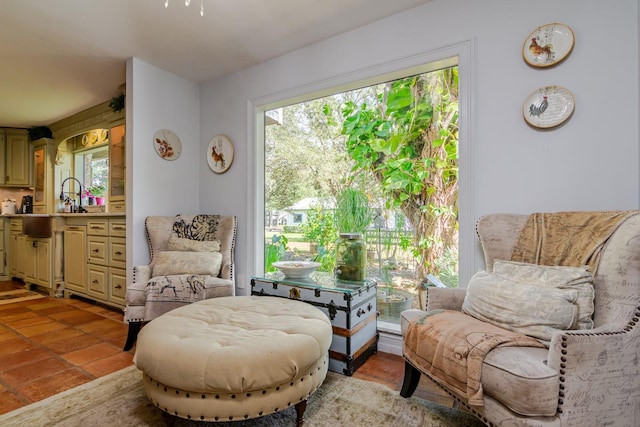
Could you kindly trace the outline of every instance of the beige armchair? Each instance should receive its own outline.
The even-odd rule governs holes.
[[[489,426],[636,426],[640,415],[640,331],[637,324],[640,318],[640,214],[636,211],[624,212],[566,212],[533,215],[495,214],[481,218],[477,224],[477,232],[484,252],[486,270],[475,274],[466,289],[427,288],[427,311],[411,310],[403,313],[402,326],[404,344],[405,374],[401,395],[408,398],[414,392],[422,373],[442,387],[461,405]],[[568,271],[584,278],[587,270],[592,284],[590,295],[585,280],[573,278],[560,286],[556,274]],[[505,307],[507,313],[511,308],[514,314],[482,317],[492,305]],[[529,272],[514,279],[504,276],[505,266]],[[560,327],[551,324],[561,318],[566,305],[570,327]],[[536,306],[539,322],[529,322],[529,310]],[[466,334],[461,342],[454,339],[452,330],[463,330]],[[506,298],[491,292],[506,283]],[[551,295],[557,298],[558,306],[544,299]],[[488,292],[473,295],[479,288]],[[591,299],[592,312],[587,308]]]
[[[234,258],[237,224],[236,216],[210,215],[181,215],[174,216],[148,216],[145,221],[145,228],[149,244],[151,260],[148,265],[135,266],[133,272],[133,283],[127,286],[124,320],[129,326],[127,340],[124,347],[125,351],[131,349],[143,324],[175,308],[201,300],[218,297],[235,295]]]

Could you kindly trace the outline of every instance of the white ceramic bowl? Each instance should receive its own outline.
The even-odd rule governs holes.
[[[317,269],[321,264],[317,262],[305,261],[280,261],[278,262],[273,262],[272,265],[284,273],[287,278],[296,279],[302,279],[308,277],[309,274]]]

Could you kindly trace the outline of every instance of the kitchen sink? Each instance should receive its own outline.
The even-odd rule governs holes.
[[[22,233],[30,237],[41,238],[50,238],[52,235],[52,220],[51,216],[47,215],[33,215],[27,214],[22,217],[22,225],[23,223]]]

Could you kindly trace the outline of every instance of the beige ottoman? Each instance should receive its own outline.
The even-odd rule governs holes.
[[[144,374],[144,386],[149,399],[163,411],[182,418],[203,421],[226,421],[256,418],[295,406],[300,426],[308,397],[315,392],[325,379],[328,367],[328,351],[332,338],[332,329],[329,318],[320,310],[304,302],[274,297],[237,296],[216,298],[201,301],[173,310],[158,317],[144,326],[138,338],[134,363]]]

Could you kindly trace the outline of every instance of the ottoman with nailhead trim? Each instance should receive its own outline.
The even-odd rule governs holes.
[[[295,406],[298,426],[302,425],[307,399],[323,384],[328,368],[328,352],[332,339],[332,329],[329,319],[322,311],[307,303],[276,297],[235,296],[204,300],[167,312],[148,323],[139,334],[133,363],[142,371],[145,391],[152,403],[164,411],[178,417],[201,421],[218,422],[256,418]]]

